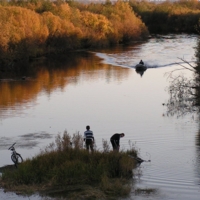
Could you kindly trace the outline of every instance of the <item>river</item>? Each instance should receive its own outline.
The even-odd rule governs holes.
[[[89,52],[77,52],[75,56],[70,53],[66,55],[67,60],[57,62],[49,61],[37,64],[37,70],[23,72],[12,78],[4,74],[0,74],[0,158],[0,166],[11,164],[9,146],[16,141],[16,150],[22,155],[24,159],[33,157],[42,149],[55,139],[56,135],[62,133],[66,130],[71,134],[78,132],[82,134],[85,130],[86,125],[90,125],[95,135],[97,149],[102,150],[102,139],[107,140],[116,132],[125,132],[125,137],[121,139],[121,149],[127,149],[133,144],[143,159],[152,161],[143,163],[136,169],[134,178],[136,181],[135,188],[141,191],[149,190],[155,191],[151,193],[144,192],[136,193],[134,189],[128,199],[140,200],[151,199],[198,200],[200,195],[200,144],[199,121],[196,115],[188,115],[183,117],[171,116],[166,116],[166,107],[162,105],[168,101],[169,95],[166,88],[169,84],[166,74],[171,71],[180,67],[183,59],[195,64],[195,51],[198,35],[181,35],[169,35],[152,37],[148,41],[135,43],[127,46],[121,46],[105,50],[97,50]],[[37,195],[28,197],[19,196],[12,193],[4,193],[2,188],[0,192],[0,199],[10,199],[19,200],[24,199],[39,200],[44,198]],[[135,65],[142,59],[148,68],[143,75],[136,73]],[[183,73],[187,77],[193,77],[191,72],[184,70],[177,73]]]

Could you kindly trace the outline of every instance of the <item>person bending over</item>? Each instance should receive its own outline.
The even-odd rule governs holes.
[[[123,133],[115,133],[110,139],[111,145],[112,143],[113,151],[117,151],[118,153],[120,146],[120,138],[124,137],[126,135]]]
[[[86,146],[86,148],[89,152],[89,148],[93,153],[94,147],[93,149],[94,144],[94,140],[93,131],[90,130],[90,126],[86,126],[86,131],[84,133],[84,139]]]

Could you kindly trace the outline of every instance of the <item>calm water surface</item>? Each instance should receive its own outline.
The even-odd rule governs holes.
[[[141,194],[136,196],[133,190],[130,199],[152,199],[199,200],[200,190],[200,140],[199,121],[197,116],[188,116],[181,118],[166,116],[166,110],[161,103],[166,103],[169,97],[166,88],[169,84],[165,74],[176,68],[180,68],[178,64],[182,62],[180,58],[193,62],[195,61],[195,49],[198,37],[194,35],[169,35],[164,37],[151,38],[148,42],[134,44],[130,46],[87,53],[77,53],[76,58],[68,54],[69,62],[39,64],[40,70],[33,73],[27,72],[29,78],[25,80],[18,78],[14,80],[10,79],[1,80],[0,85],[0,166],[11,164],[10,153],[7,149],[12,143],[16,142],[16,148],[24,158],[29,158],[39,153],[41,149],[53,141],[56,135],[66,130],[72,134],[78,131],[82,134],[85,130],[85,126],[89,124],[94,132],[98,149],[102,149],[102,139],[108,140],[115,132],[125,132],[125,138],[121,139],[121,148],[125,149],[129,148],[129,140],[137,148],[142,158],[147,160],[151,159],[151,163],[143,163],[136,171],[136,189],[153,189],[157,191],[151,195]],[[142,58],[148,68],[142,76],[136,72],[134,67]],[[18,200],[29,198],[17,196],[12,193],[5,193],[1,190],[0,199],[13,199]],[[28,197],[33,200],[43,199],[37,195]],[[189,72],[182,72],[188,77],[193,77]]]

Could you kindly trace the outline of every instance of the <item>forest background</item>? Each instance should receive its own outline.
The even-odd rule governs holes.
[[[173,2],[151,3],[153,2],[131,0],[128,2],[119,1],[115,2],[107,1],[103,3],[92,3],[86,4],[75,1],[71,1],[67,2],[59,0],[54,1],[44,0],[21,0],[17,1],[13,0],[9,1],[1,0],[0,3],[0,66],[9,69],[13,69],[16,63],[26,63],[36,58],[43,56],[48,56],[64,54],[71,50],[106,47],[123,43],[128,43],[148,38],[149,33],[179,33],[183,32],[188,33],[197,33],[200,14],[200,3],[194,0]]]

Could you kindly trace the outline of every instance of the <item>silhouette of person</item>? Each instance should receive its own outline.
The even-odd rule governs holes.
[[[115,133],[110,139],[111,145],[112,143],[113,151],[117,151],[118,153],[120,146],[120,138],[125,136],[125,134],[123,133]]]
[[[139,63],[140,64],[144,65],[144,63],[141,59]]]
[[[86,146],[86,148],[89,152],[89,148],[93,153],[94,147],[93,149],[94,144],[94,140],[93,131],[90,130],[90,126],[88,124],[86,127],[86,131],[84,133],[84,139]]]

